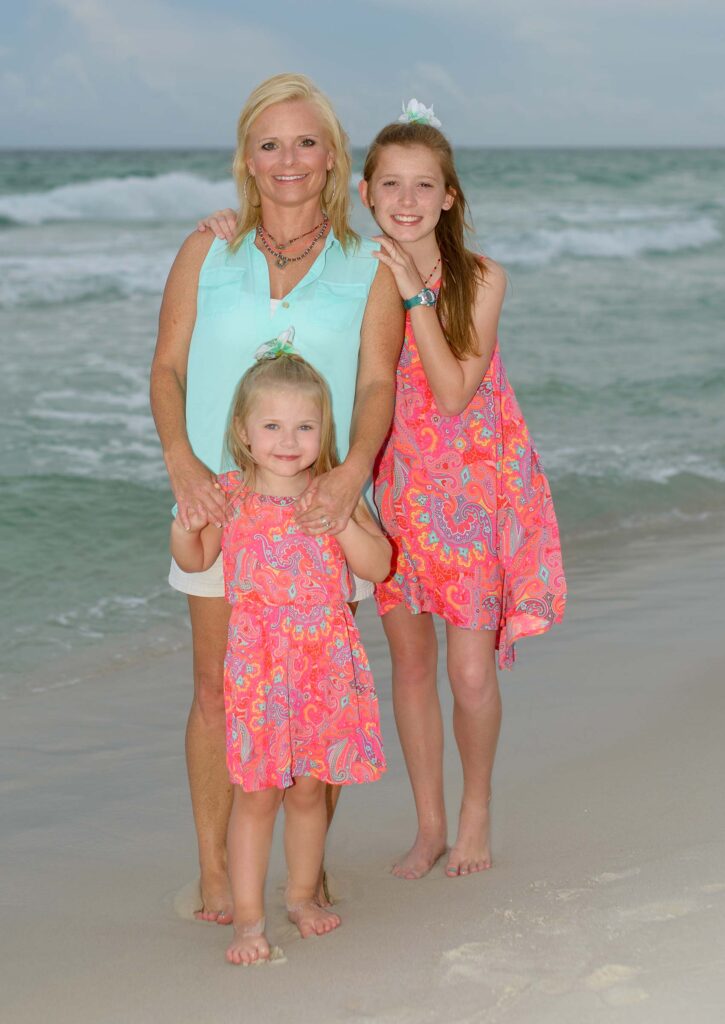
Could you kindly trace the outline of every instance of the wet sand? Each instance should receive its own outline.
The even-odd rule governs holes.
[[[190,689],[188,649],[119,660],[97,651],[66,677],[62,666],[1,704],[3,826],[1,843],[3,924],[0,940],[4,1019],[10,1024],[148,1024],[252,1021],[375,1024],[574,1024],[720,1022],[725,1001],[725,746],[721,738],[725,705],[722,595],[725,576],[722,535],[639,541],[614,557],[604,549],[568,559],[571,594],[567,622],[552,635],[519,644],[517,668],[503,676],[504,723],[494,785],[494,869],[477,877],[446,879],[441,862],[424,881],[395,880],[386,869],[412,838],[415,817],[392,719],[389,671],[384,639],[371,605],[363,606],[361,621],[379,689],[390,768],[383,782],[344,793],[327,854],[344,926],[328,937],[301,941],[282,913],[282,851],[276,842],[268,888],[268,935],[284,954],[278,962],[249,969],[231,967],[223,960],[229,929],[188,921],[193,904],[195,849],[183,759],[183,733]],[[446,756],[451,839],[460,786],[449,725]],[[442,672],[440,690],[449,720],[450,701]]]

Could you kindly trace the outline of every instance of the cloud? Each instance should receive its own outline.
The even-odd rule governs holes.
[[[244,98],[255,83],[283,67],[294,67],[302,49],[273,28],[256,25],[250,19],[217,12],[212,18],[203,8],[184,8],[162,0],[44,0],[48,23],[37,17],[37,8],[29,10],[24,33],[32,39],[32,49],[15,47],[15,60],[0,80],[0,126],[27,135],[40,132],[53,144],[81,142],[80,135],[95,132],[97,144],[153,144],[163,131],[163,144],[217,144],[226,137],[232,145],[236,119]]]

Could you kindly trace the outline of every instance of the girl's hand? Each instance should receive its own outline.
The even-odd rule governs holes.
[[[192,455],[188,455],[181,459],[172,459],[167,456],[167,466],[172,488],[178,507],[177,517],[185,530],[202,528],[192,525],[192,518],[204,517],[204,521],[201,526],[211,523],[219,527],[223,525],[225,512],[225,499],[213,473],[202,462]]]
[[[424,286],[423,281],[411,257],[392,239],[384,235],[377,235],[372,239],[380,243],[381,249],[372,253],[378,260],[388,266],[393,274],[402,299],[406,300],[419,293]]]
[[[237,212],[229,207],[225,209],[216,211],[207,217],[201,220],[197,224],[197,230],[200,232],[210,229],[218,239],[222,239],[230,242],[236,233],[237,219]]]
[[[172,521],[172,533],[185,534],[190,537],[201,532],[211,522],[206,512],[201,512],[194,509],[188,511],[187,517],[188,527],[186,527],[181,523],[179,515]]]

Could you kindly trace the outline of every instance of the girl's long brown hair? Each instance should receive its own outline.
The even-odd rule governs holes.
[[[382,149],[390,145],[426,147],[438,156],[447,191],[455,197],[450,210],[443,210],[435,230],[443,267],[442,282],[437,305],[437,309],[450,349],[459,360],[478,354],[478,341],[475,330],[473,315],[477,289],[486,275],[481,257],[466,248],[466,233],[473,231],[466,219],[467,204],[456,170],[451,145],[438,129],[426,124],[393,124],[386,126],[380,131],[371,145],[364,164],[363,177],[370,184]]]
[[[321,475],[339,464],[336,446],[335,432],[330,395],[327,383],[314,367],[295,353],[284,353],[271,358],[264,358],[254,364],[242,377],[237,387],[231,407],[226,436],[226,445],[235,464],[243,472],[246,485],[253,485],[255,464],[251,453],[241,436],[241,430],[256,397],[262,389],[276,390],[286,387],[296,390],[303,389],[310,392],[319,402],[321,418],[320,453],[311,469],[312,475]]]

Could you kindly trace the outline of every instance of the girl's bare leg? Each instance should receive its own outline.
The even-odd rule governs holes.
[[[247,964],[269,958],[270,950],[264,931],[264,889],[275,820],[282,798],[282,791],[274,788],[247,793],[235,785],[227,842],[229,873],[232,888],[234,937],[227,950],[226,957],[231,964]]]
[[[200,868],[201,907],[194,915],[199,919],[228,925],[232,919],[232,904],[227,869],[226,841],[232,795],[226,764],[223,670],[230,607],[223,598],[188,597],[193,641],[194,693],[186,730],[186,758],[193,813],[197,836]]]
[[[393,875],[411,881],[427,874],[445,851],[447,843],[447,829],[443,789],[443,725],[437,687],[437,642],[431,614],[413,615],[401,604],[384,614],[382,621],[391,650],[393,698],[396,723],[414,796],[419,828],[413,846],[392,868]]]
[[[284,803],[285,819],[285,848],[288,870],[288,880],[286,896],[288,913],[291,921],[296,924],[303,939],[312,935],[322,935],[338,927],[341,922],[340,917],[320,904],[317,895],[328,823],[325,795],[325,784],[312,777],[299,777],[285,793]]]
[[[446,873],[452,877],[485,870],[491,866],[489,831],[489,805],[491,793],[491,779],[501,720],[501,702],[495,665],[495,632],[465,630],[446,623],[447,633],[448,670],[454,701],[453,727],[463,767],[463,793],[457,838],[448,858]]]

